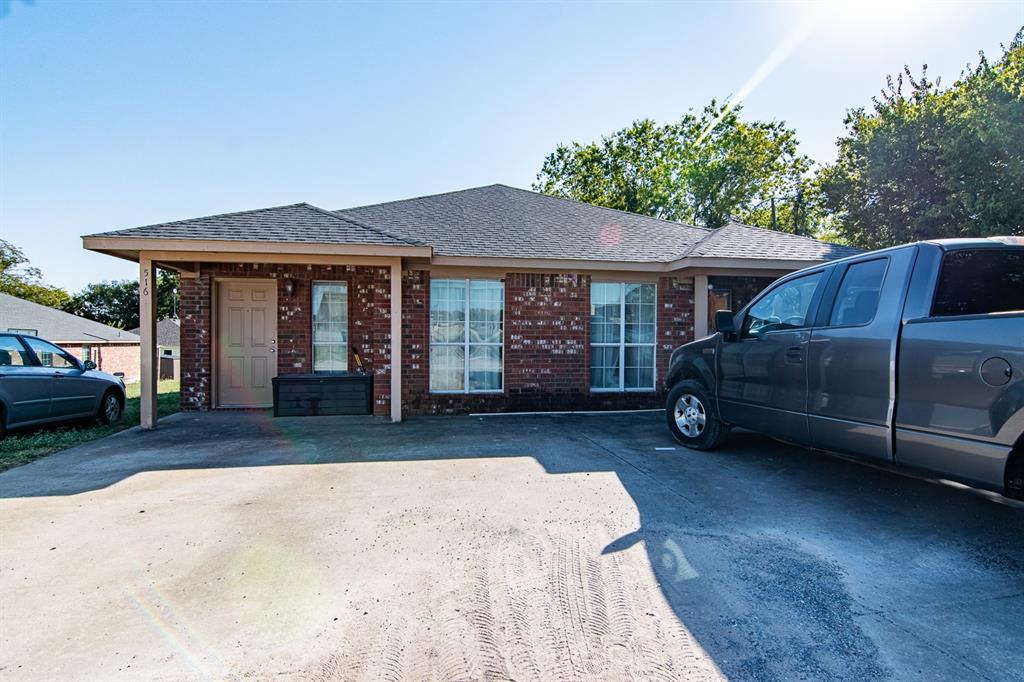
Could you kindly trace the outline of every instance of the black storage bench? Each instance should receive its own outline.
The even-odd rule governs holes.
[[[284,374],[273,378],[273,402],[274,416],[351,415],[373,414],[372,376],[353,373]]]

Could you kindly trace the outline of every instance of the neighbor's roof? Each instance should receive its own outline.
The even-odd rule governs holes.
[[[176,347],[180,346],[180,321],[177,319],[164,319],[158,321],[156,325],[156,342],[158,346],[167,347]],[[141,328],[136,328],[129,331],[134,334],[139,334]]]
[[[205,217],[97,234],[88,237],[125,237],[317,244],[354,244],[430,247],[435,256],[601,261],[632,263],[668,263],[689,257],[803,261],[822,261],[853,255],[857,250],[789,234],[734,224],[711,230],[495,184],[476,188],[330,212],[304,203],[286,206]]]
[[[34,331],[36,336],[58,343],[69,344],[73,343],[90,344],[104,343],[135,344],[140,343],[140,337],[135,334],[52,308],[6,294],[0,292],[0,333],[14,329]]]
[[[148,237],[166,239],[287,242],[334,244],[363,244],[409,246],[416,242],[389,235],[385,231],[361,224],[353,220],[305,203],[223,214],[100,233],[88,235],[92,237]]]

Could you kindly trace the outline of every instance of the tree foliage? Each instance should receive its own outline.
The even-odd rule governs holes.
[[[44,284],[39,268],[31,267],[27,258],[20,249],[6,240],[0,239],[0,291],[17,297],[51,307],[61,308],[69,299],[68,293],[62,289]]]
[[[946,90],[928,79],[926,66],[918,79],[906,68],[898,77],[887,79],[887,87],[869,108],[852,109],[846,117],[847,134],[839,140],[838,161],[819,173],[825,208],[835,216],[837,230],[850,243],[870,249],[923,239],[1024,233],[1024,28],[996,63],[990,62],[982,52],[977,67],[968,66],[957,81]]]
[[[65,311],[112,326],[124,329],[133,329],[139,327],[139,284],[137,280],[123,280],[90,284],[81,292],[72,296],[64,307]],[[157,280],[157,319],[166,319],[176,316],[177,297],[179,280],[177,273],[159,270]]]
[[[801,201],[777,205],[777,224],[788,231],[805,231],[813,216],[815,187],[805,179],[812,161],[797,151],[796,133],[781,122],[745,121],[740,116],[743,107],[728,108],[713,101],[698,114],[690,111],[678,121],[661,126],[646,118],[595,142],[561,145],[546,158],[533,186],[538,191],[611,208],[716,228],[735,218],[764,225],[771,197],[802,197]]]

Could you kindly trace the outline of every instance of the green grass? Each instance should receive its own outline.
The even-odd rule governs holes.
[[[139,384],[128,384],[126,388],[127,398],[123,416],[115,423],[104,426],[93,420],[41,427],[29,430],[10,432],[5,440],[0,440],[0,472],[73,446],[107,436],[139,424],[140,415]],[[164,416],[179,411],[179,382],[175,380],[158,382],[158,416]]]

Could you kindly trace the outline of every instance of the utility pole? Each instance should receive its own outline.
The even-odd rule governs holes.
[[[771,196],[771,230],[777,230],[776,208],[775,205],[775,197]]]

